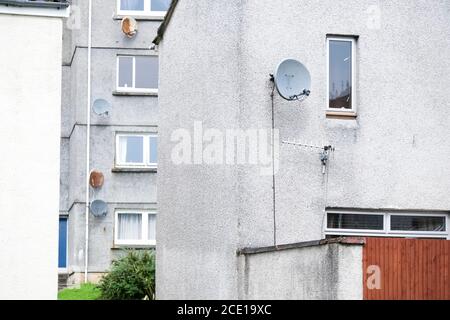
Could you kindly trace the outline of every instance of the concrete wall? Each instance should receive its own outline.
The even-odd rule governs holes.
[[[195,120],[205,120],[206,124],[215,128],[225,129],[230,125],[236,125],[239,112],[239,87],[235,79],[239,69],[239,62],[236,58],[239,46],[237,18],[240,14],[236,1],[181,1],[167,34],[168,41],[160,45],[160,105],[165,106],[160,111],[160,131],[158,189],[157,254],[156,287],[158,299],[229,299],[237,296],[236,244],[238,240],[238,213],[241,203],[239,185],[239,173],[236,167],[174,166],[171,160],[171,135],[173,130],[180,128],[191,130]]]
[[[109,117],[98,116],[91,112],[91,168],[101,171],[105,177],[105,185],[99,190],[91,190],[91,200],[102,199],[108,203],[109,211],[107,216],[103,218],[90,217],[90,239],[89,270],[93,275],[93,279],[98,279],[97,275],[108,270],[112,260],[120,254],[119,248],[114,245],[114,210],[119,209],[155,209],[157,205],[156,190],[156,172],[113,172],[115,157],[115,132],[158,132],[158,96],[113,96],[116,84],[116,56],[121,54],[154,55],[158,53],[150,50],[151,43],[162,20],[139,20],[139,33],[132,39],[127,38],[121,31],[121,20],[116,18],[116,1],[93,1],[92,23],[92,102],[98,98],[106,99],[113,106]],[[65,179],[61,181],[61,200],[60,213],[69,216],[69,233],[68,272],[84,272],[85,229],[86,125],[88,3],[88,1],[73,1],[73,17],[67,21],[64,31],[64,64],[63,69],[65,94],[62,101],[63,116],[61,145],[64,154],[61,166]],[[72,280],[77,283],[82,277],[75,275]]]
[[[0,14],[0,32],[5,45],[0,52],[0,106],[2,113],[0,120],[0,137],[1,155],[0,178],[0,244],[1,248],[0,263],[0,299],[57,299],[57,262],[60,144],[60,122],[62,42],[62,19],[41,17]]]
[[[363,284],[362,245],[329,244],[279,251],[274,251],[257,254],[245,254],[239,258],[241,274],[239,299],[262,300],[269,299],[292,300],[331,300],[344,299],[359,300],[363,299]]]
[[[450,44],[448,40],[450,3],[446,1],[429,2],[418,0],[408,2],[364,1],[350,0],[343,3],[332,1],[243,1],[186,1],[180,0],[160,46],[161,63],[160,96],[161,139],[160,154],[158,241],[161,249],[158,256],[158,297],[163,298],[218,298],[237,297],[234,275],[237,267],[231,250],[246,247],[274,245],[273,177],[260,175],[259,167],[252,166],[198,165],[175,165],[169,156],[175,143],[170,141],[171,132],[179,128],[192,129],[194,121],[203,121],[204,127],[219,129],[230,128],[272,128],[271,95],[272,85],[268,77],[283,58],[291,57],[302,61],[312,74],[312,95],[303,103],[287,102],[275,94],[275,127],[280,130],[280,140],[292,139],[319,144],[329,143],[338,148],[331,160],[327,176],[321,174],[321,163],[317,153],[280,145],[280,167],[275,177],[276,229],[276,244],[292,243],[323,238],[324,215],[326,207],[411,209],[420,210],[449,210],[450,167],[444,162],[450,155],[448,120],[450,59],[442,58],[450,53]],[[356,79],[357,117],[348,119],[326,117],[327,95],[326,39],[328,34],[357,36]],[[379,11],[379,28],[373,24],[374,8]],[[169,195],[174,189],[180,195],[175,199]],[[218,250],[222,255],[210,254]],[[216,283],[230,284],[224,287]]]

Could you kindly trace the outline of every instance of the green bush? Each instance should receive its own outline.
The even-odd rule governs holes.
[[[128,251],[125,257],[118,260],[113,261],[111,269],[109,273],[103,277],[99,284],[101,292],[101,299],[108,300],[137,300],[146,299],[153,300],[155,293],[155,256],[153,251]]]

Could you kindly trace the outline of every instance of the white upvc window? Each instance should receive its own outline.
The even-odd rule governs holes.
[[[144,16],[164,17],[166,13],[170,6],[171,0],[117,0],[117,11],[118,15]]]
[[[327,37],[327,110],[331,112],[339,112],[356,113],[356,41],[354,37]]]
[[[119,55],[117,58],[117,75],[116,88],[118,92],[158,93],[159,64],[157,55],[136,56],[128,55]]]
[[[119,168],[157,168],[158,156],[158,137],[157,133],[116,133],[116,161],[115,166]]]
[[[449,227],[448,214],[442,213],[438,213],[396,212],[357,212],[337,210],[327,211],[325,229],[325,234],[330,235],[363,236],[390,237],[438,238],[449,238]]]
[[[148,210],[138,210],[134,209],[126,210],[116,210],[115,215],[115,221],[114,244],[120,246],[156,246],[156,211]]]

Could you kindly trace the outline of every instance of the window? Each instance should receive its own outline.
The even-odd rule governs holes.
[[[129,134],[116,134],[116,167],[126,167],[149,168],[157,168],[157,154],[158,138],[156,133],[147,134],[131,133]]]
[[[117,63],[117,90],[127,92],[149,92],[158,93],[158,81],[159,75],[158,56],[118,56]]]
[[[333,111],[356,112],[355,103],[355,38],[348,38],[340,37],[338,38],[327,38],[328,50],[328,110]]]
[[[117,10],[118,14],[127,15],[148,16],[163,17],[166,13],[170,6],[171,0],[118,0],[118,6]]]
[[[152,211],[126,210],[117,210],[115,216],[115,244],[118,245],[143,246],[151,246],[156,245],[156,212]]]
[[[350,214],[332,213],[328,213],[327,227],[331,229],[337,229],[360,230],[383,230],[384,226],[383,219],[383,215],[372,215]]]
[[[445,217],[437,217],[415,216],[406,216],[392,215],[390,225],[391,223],[391,230],[400,231],[405,231],[436,232],[446,232],[446,221]]]
[[[327,212],[327,220],[325,233],[329,235],[389,236],[412,237],[427,237],[445,238],[449,236],[447,224],[448,214],[441,214],[437,213],[433,214],[403,213],[388,212],[384,213],[362,212],[333,212]]]

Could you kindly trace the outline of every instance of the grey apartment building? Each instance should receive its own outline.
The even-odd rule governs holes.
[[[91,22],[91,41],[89,41],[89,0],[71,0],[72,15],[65,23],[63,57],[63,79],[61,153],[60,223],[59,264],[61,281],[71,284],[83,282],[87,264],[88,281],[96,281],[110,266],[112,260],[118,256],[123,248],[154,248],[157,207],[156,187],[158,135],[158,53],[153,47],[152,41],[169,5],[170,0],[112,0],[92,1]],[[88,221],[88,259],[86,264],[86,192],[87,170],[86,166],[88,121],[87,103],[90,111],[89,164],[89,173],[95,171],[101,182],[100,187],[89,187],[89,204],[99,199],[107,204],[106,215],[94,216],[90,207]],[[131,16],[131,31],[138,29],[130,38],[122,30],[122,19]],[[88,89],[88,76],[91,82],[90,93]],[[89,45],[91,54],[89,69]]]
[[[449,253],[450,172],[449,119],[450,93],[450,1],[288,0],[278,1],[260,0],[198,1],[181,0],[173,2],[155,42],[160,54],[158,187],[157,270],[157,299],[301,299],[450,298]],[[285,101],[277,94],[270,76],[285,58],[295,58],[307,67],[312,77],[311,94],[304,102]],[[273,162],[234,161],[236,140],[229,145],[225,143],[230,129],[246,132],[241,142],[247,140],[247,152],[279,150]],[[319,150],[300,144],[318,146],[332,145],[335,149],[324,169]],[[260,130],[268,136],[251,149],[249,130]],[[282,143],[296,140],[298,145]]]

